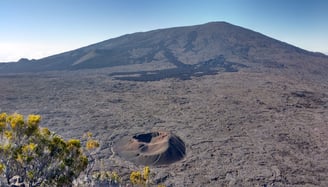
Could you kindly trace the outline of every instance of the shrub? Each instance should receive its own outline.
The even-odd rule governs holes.
[[[41,119],[41,115],[29,115],[26,121],[23,115],[15,113],[16,114],[8,115],[5,113],[0,113],[0,172],[5,178],[8,184],[11,178],[18,176],[23,180],[26,185],[33,186],[45,185],[58,186],[71,185],[73,180],[79,176],[81,172],[87,168],[88,164],[88,158],[84,153],[80,140],[76,139],[71,139],[66,141],[61,137],[45,128],[40,128],[39,125]],[[94,140],[89,136],[87,143],[87,149],[93,149],[99,146],[98,142]]]
[[[92,139],[92,133],[87,133],[82,137],[86,140],[84,147],[79,139],[70,139],[66,141],[60,136],[52,132],[47,128],[38,127],[41,120],[41,115],[29,115],[25,120],[23,115],[17,113],[10,115],[4,113],[0,113],[0,174],[5,180],[8,185],[15,183],[15,185],[25,184],[31,187],[36,186],[72,186],[74,181],[75,185],[94,186],[124,186],[123,178],[113,171],[92,171],[96,159],[94,158],[96,153],[95,148],[99,148],[99,141]],[[150,169],[147,165],[142,171],[132,171],[130,177],[130,183],[134,186],[152,186],[150,179]],[[82,172],[86,178],[81,179]],[[162,187],[165,185],[158,185],[158,187]]]
[[[145,186],[149,184],[149,178],[150,170],[148,166],[147,166],[143,168],[143,172],[137,171],[135,171],[131,172],[130,177],[130,182],[135,185]]]

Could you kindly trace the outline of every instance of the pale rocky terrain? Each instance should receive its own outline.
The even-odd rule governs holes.
[[[90,131],[101,143],[101,147],[97,155],[98,159],[103,159],[102,164],[96,163],[96,168],[118,171],[127,180],[129,171],[143,168],[121,158],[111,151],[112,145],[121,138],[137,133],[163,130],[172,132],[180,137],[186,144],[186,158],[170,165],[151,167],[153,183],[163,183],[168,186],[328,186],[328,80],[322,75],[313,78],[291,73],[287,70],[267,68],[257,69],[244,68],[237,72],[221,72],[217,74],[198,77],[192,76],[190,80],[181,80],[177,78],[171,78],[152,81],[123,81],[110,76],[111,68],[104,69],[4,75],[0,75],[0,111],[9,113],[18,112],[26,115],[33,113],[42,115],[42,126],[47,127],[66,138],[80,138],[84,132]]]

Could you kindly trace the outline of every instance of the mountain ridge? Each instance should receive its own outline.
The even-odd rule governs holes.
[[[73,50],[36,60],[32,60],[22,59],[15,63],[0,64],[0,73],[12,73],[35,72],[89,69],[120,66],[126,66],[138,64],[149,64],[153,66],[154,70],[178,68],[187,65],[198,65],[223,56],[227,61],[251,67],[259,65],[269,67],[276,67],[296,65],[293,61],[306,58],[310,61],[327,61],[328,56],[318,53],[308,51],[248,29],[225,22],[211,22],[200,25],[186,26],[160,29],[123,35],[119,37],[110,39]],[[143,69],[139,69],[136,71],[143,71]]]

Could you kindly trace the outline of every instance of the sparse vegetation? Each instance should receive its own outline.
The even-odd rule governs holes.
[[[1,185],[9,185],[48,186],[72,186],[74,180],[77,185],[99,186],[104,184],[110,186],[123,186],[122,178],[114,171],[92,171],[94,164],[95,149],[99,147],[99,142],[92,138],[92,133],[88,132],[82,137],[86,139],[85,147],[83,147],[81,141],[77,139],[70,139],[66,141],[60,136],[48,130],[50,129],[38,127],[41,120],[41,115],[29,115],[27,119],[24,119],[24,116],[16,113],[11,115],[4,113],[0,113],[0,173],[3,181],[7,183]],[[142,172],[138,171],[132,171],[129,182],[135,186],[150,186],[150,169],[147,165]],[[76,180],[83,171],[86,177],[85,181]]]
[[[149,178],[150,170],[148,166],[146,166],[145,168],[144,166],[143,172],[137,171],[133,171],[130,176],[130,180],[132,184],[136,185],[140,185],[147,186],[145,185],[149,184]]]
[[[72,184],[72,181],[80,175],[80,173],[86,169],[88,165],[88,159],[83,150],[80,139],[71,139],[66,141],[60,136],[50,131],[46,128],[40,128],[39,123],[41,119],[41,115],[29,115],[26,121],[23,115],[15,113],[16,114],[8,115],[5,113],[0,113],[0,171],[3,175],[8,183],[11,183],[11,179],[18,176],[22,182],[27,184],[30,186],[51,185],[60,186]],[[86,149],[94,149],[100,145],[94,140],[89,138]]]

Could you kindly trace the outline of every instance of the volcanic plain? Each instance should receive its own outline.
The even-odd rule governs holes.
[[[279,186],[328,186],[328,91],[327,82],[301,80],[285,73],[265,71],[258,72],[247,69],[236,72],[222,72],[215,75],[208,75],[184,80],[173,78],[151,81],[118,80],[110,76],[110,69],[99,70],[83,70],[75,71],[3,75],[0,79],[0,110],[9,113],[17,112],[27,115],[33,113],[42,115],[42,126],[47,127],[66,138],[81,138],[85,132],[91,131],[102,144],[96,158],[103,161],[96,164],[98,168],[117,171],[122,175],[128,176],[128,172],[142,167],[125,160],[115,154],[112,149],[115,142],[124,137],[139,133],[157,131],[169,131],[179,136],[186,143],[186,155],[184,159],[173,164],[152,167],[154,183],[163,183],[169,186],[262,186],[268,185]]]
[[[183,140],[183,158],[173,163],[150,166],[152,183],[170,186],[294,186],[328,186],[328,56],[318,53],[310,52],[246,29],[223,22],[195,26],[165,29],[127,35],[64,53],[37,60],[21,60],[16,63],[0,63],[0,112],[28,114],[40,114],[42,118],[41,126],[46,127],[65,138],[81,138],[85,132],[91,132],[100,143],[100,147],[97,151],[94,169],[115,171],[128,182],[131,170],[140,170],[143,166],[125,159],[115,152],[113,148],[120,140],[133,137],[139,137],[134,134],[151,134],[155,132],[169,132]]]

